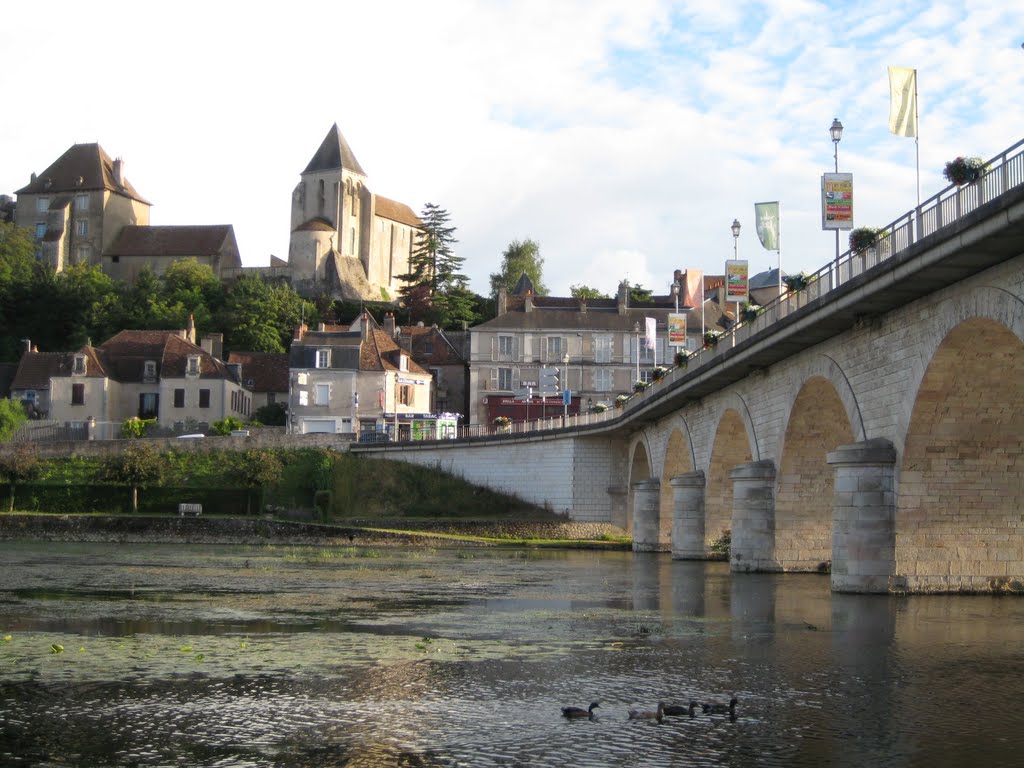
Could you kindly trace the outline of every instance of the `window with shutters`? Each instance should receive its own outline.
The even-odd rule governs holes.
[[[211,399],[210,396],[210,389],[199,389],[199,408],[209,408]]]
[[[76,354],[74,357],[73,375],[82,375],[86,374],[86,356],[83,354]]]
[[[609,368],[596,368],[593,373],[594,390],[601,392],[613,391],[613,370]]]
[[[513,368],[498,368],[498,380],[497,385],[499,390],[511,391],[513,388]]]
[[[315,385],[315,404],[321,406],[328,406],[330,402],[330,383],[321,383]]]
[[[609,334],[602,334],[593,336],[594,354],[594,361],[598,363],[610,363],[612,360],[613,336]]]
[[[515,350],[515,337],[511,335],[498,335],[498,360],[510,361],[514,360]]]
[[[330,349],[318,349],[316,352],[315,368],[328,368],[330,363]]]
[[[177,388],[174,390],[173,401],[173,406],[176,408],[183,408],[185,405],[185,390],[182,388]]]
[[[547,339],[547,353],[546,360],[549,362],[558,362],[562,361],[564,354],[563,341],[562,337],[554,336],[549,336]]]

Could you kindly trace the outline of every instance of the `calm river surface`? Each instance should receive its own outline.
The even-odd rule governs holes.
[[[666,555],[518,550],[125,545],[0,542],[0,766],[811,766],[1018,766],[1024,763],[1024,602],[1014,598],[845,596],[831,594],[826,575],[731,575],[725,563],[674,562]],[[658,702],[725,701],[738,697],[737,718],[705,715],[630,722],[629,708],[655,708]],[[601,702],[594,721],[562,719],[560,707]]]

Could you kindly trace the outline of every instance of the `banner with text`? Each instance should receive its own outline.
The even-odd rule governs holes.
[[[748,284],[748,262],[744,260],[726,260],[725,265],[726,291],[725,300],[731,302],[744,302],[748,300],[749,289]]]
[[[822,230],[848,230],[853,229],[853,188],[852,173],[825,173],[822,177]]]
[[[678,348],[684,348],[686,345],[686,315],[681,313],[670,313],[668,316],[668,331],[669,347]]]

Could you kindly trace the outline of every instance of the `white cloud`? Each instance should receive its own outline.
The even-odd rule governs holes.
[[[153,223],[232,223],[249,266],[287,253],[290,192],[331,124],[337,121],[378,193],[419,208],[432,201],[449,209],[473,288],[483,293],[509,241],[530,237],[541,242],[546,282],[556,294],[582,282],[612,294],[621,277],[664,292],[674,268],[701,268],[714,274],[732,254],[731,220],[741,220],[740,252],[757,270],[774,265],[775,255],[760,248],[753,226],[753,202],[777,199],[783,204],[783,269],[815,269],[834,255],[834,235],[820,231],[818,179],[834,162],[827,127],[838,116],[847,128],[839,148],[840,169],[855,173],[857,224],[883,225],[915,204],[914,141],[888,135],[888,64],[919,69],[921,108],[921,185],[924,198],[942,188],[941,165],[954,154],[994,155],[1020,138],[1024,65],[1014,10],[998,2],[863,3],[856,6],[799,0],[711,5],[700,1],[480,2],[469,0],[367,4],[305,3],[264,12],[256,7],[188,1],[176,3],[106,3],[102,14],[73,2],[7,9],[0,45],[17,71],[7,79],[6,103],[24,105],[16,120],[0,121],[0,192],[11,193],[75,142],[99,141],[112,155],[124,157],[131,182],[154,203]]]

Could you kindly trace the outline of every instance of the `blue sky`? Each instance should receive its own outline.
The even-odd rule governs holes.
[[[246,266],[266,265],[271,254],[287,258],[290,193],[329,127],[336,121],[367,173],[372,190],[421,210],[428,201],[449,209],[472,288],[484,293],[506,246],[515,239],[535,238],[545,259],[545,281],[556,295],[581,282],[612,294],[620,278],[665,293],[675,268],[720,273],[735,244],[729,226],[735,217],[744,225],[737,247],[754,272],[775,266],[777,255],[760,248],[753,225],[754,202],[779,199],[782,210],[782,264],[785,271],[815,270],[834,255],[834,234],[820,230],[819,175],[833,169],[833,146],[827,130],[837,116],[847,129],[839,146],[839,170],[854,173],[856,225],[883,226],[915,205],[915,140],[888,134],[888,65],[917,68],[919,81],[921,194],[924,200],[943,188],[943,162],[962,153],[990,158],[1024,137],[1024,26],[1012,4],[983,0],[972,2],[720,2],[641,0],[522,0],[353,3],[322,0],[263,9],[257,4],[109,1],[97,7],[61,0],[42,6],[18,4],[6,10],[0,38],[5,67],[5,105],[0,125],[0,193],[12,194],[74,143],[98,141],[111,156],[122,156],[129,181],[153,203],[153,224],[233,224]]]

